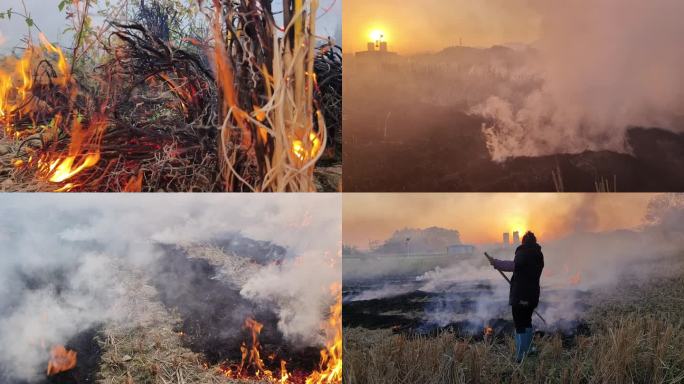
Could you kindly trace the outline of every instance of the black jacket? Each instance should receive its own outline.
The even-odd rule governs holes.
[[[538,306],[540,293],[540,278],[544,265],[543,255],[541,251],[541,247],[536,244],[523,244],[518,246],[515,252],[514,265],[515,263],[514,272],[511,281],[509,301],[509,305],[528,305],[534,307]]]

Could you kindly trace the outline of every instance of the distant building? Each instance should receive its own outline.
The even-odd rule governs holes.
[[[457,244],[455,245],[451,245],[447,247],[447,254],[450,255],[462,255],[471,254],[475,252],[475,247],[471,245],[461,244]]]
[[[504,234],[503,232],[503,246],[506,247],[510,245],[510,241],[509,232],[505,232]]]
[[[388,42],[379,40],[375,42],[367,42],[367,51],[361,51],[356,53],[356,56],[360,58],[380,58],[384,59],[396,57],[398,56],[396,52],[389,51],[388,46]]]
[[[518,245],[520,244],[520,240],[519,233],[518,231],[514,231],[513,234],[513,243],[514,245]]]

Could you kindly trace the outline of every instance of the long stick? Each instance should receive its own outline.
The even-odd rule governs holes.
[[[503,271],[497,269],[497,270],[501,275],[509,284],[510,286],[511,282],[511,281],[506,274],[505,275]],[[534,309],[534,313],[542,320],[545,325],[547,324],[546,320],[535,310]],[[486,251],[484,254],[487,259],[491,261],[493,259]]]

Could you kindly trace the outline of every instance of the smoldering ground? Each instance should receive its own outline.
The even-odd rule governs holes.
[[[684,154],[681,149],[684,142],[684,55],[680,48],[684,30],[676,15],[682,14],[684,5],[677,0],[658,0],[647,4],[636,0],[581,1],[567,4],[521,0],[511,2],[537,16],[541,21],[537,40],[516,44],[505,44],[486,48],[451,45],[435,53],[399,57],[392,61],[380,62],[350,57],[345,66],[345,129],[345,185],[355,191],[391,190],[400,191],[596,191],[595,181],[602,178],[611,179],[611,189],[622,191],[680,191],[681,183],[677,181]],[[552,172],[560,173],[564,185],[553,185]],[[482,29],[487,29],[487,14],[482,14]]]
[[[546,325],[535,316],[534,321],[536,328],[548,331],[575,332],[589,311],[602,297],[618,295],[623,288],[669,278],[680,270],[684,261],[684,243],[682,239],[684,219],[684,202],[681,195],[653,195],[642,226],[623,230],[597,231],[598,205],[594,197],[589,196],[566,215],[564,224],[568,234],[553,240],[540,239],[545,257],[545,269],[541,279],[542,293],[538,310],[546,321]],[[454,326],[462,333],[481,335],[485,325],[493,324],[510,325],[510,309],[508,305],[508,285],[481,255],[485,251],[500,259],[512,259],[514,248],[505,248],[498,244],[483,244],[472,254],[450,256],[452,260],[449,264],[442,263],[425,272],[433,259],[423,258],[420,263],[406,256],[392,258],[369,255],[356,255],[352,260],[345,257],[344,279],[345,283],[345,325],[352,327],[407,329],[422,332]],[[352,263],[355,268],[345,268]]]
[[[67,196],[46,196],[12,195],[5,198],[0,209],[0,238],[3,244],[3,256],[0,260],[0,377],[6,380],[35,382],[44,378],[50,347],[59,344],[68,344],[76,336],[105,324],[116,324],[133,328],[145,318],[145,309],[137,303],[139,280],[155,285],[158,293],[157,300],[173,298],[176,309],[208,310],[212,303],[204,300],[213,297],[224,300],[215,304],[224,308],[218,320],[226,334],[242,328],[243,316],[263,314],[274,340],[280,339],[291,348],[320,347],[325,336],[321,328],[333,297],[328,287],[339,280],[339,264],[334,261],[339,245],[339,203],[335,197],[319,196],[273,196],[267,199],[245,196],[226,199],[222,196],[193,196],[180,194],[151,196],[93,195]],[[223,287],[223,292],[189,295],[188,285],[192,283],[202,287]],[[195,248],[197,244],[221,250],[212,261],[208,253]],[[316,279],[304,288],[299,280],[302,274],[315,275]],[[182,278],[170,279],[166,268],[183,269]],[[187,256],[169,265],[172,256],[191,254],[194,258]],[[87,359],[87,351],[80,351],[79,361]],[[206,268],[186,268],[194,263],[203,264]],[[324,261],[308,263],[318,257]],[[320,283],[320,290],[311,288]]]

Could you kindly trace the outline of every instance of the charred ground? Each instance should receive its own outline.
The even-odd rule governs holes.
[[[627,130],[626,143],[632,154],[625,154],[608,151],[587,151],[576,154],[562,154],[534,157],[517,157],[501,163],[491,161],[482,129],[484,118],[466,113],[468,105],[457,100],[442,100],[441,104],[420,100],[428,96],[416,93],[425,91],[421,88],[411,93],[398,85],[382,79],[401,76],[397,66],[388,65],[377,72],[377,78],[368,84],[354,78],[363,78],[358,64],[349,66],[344,76],[349,80],[344,83],[346,98],[344,107],[345,129],[343,150],[345,167],[344,182],[346,190],[362,192],[377,191],[435,192],[444,191],[510,192],[519,191],[554,192],[595,192],[602,183],[610,190],[642,192],[651,191],[679,191],[684,189],[680,171],[684,165],[684,135],[655,127],[632,127]],[[425,88],[437,80],[415,74]],[[563,184],[561,189],[554,184],[554,173],[559,174]],[[679,129],[684,121],[678,121]],[[436,65],[435,71],[443,69]]]

